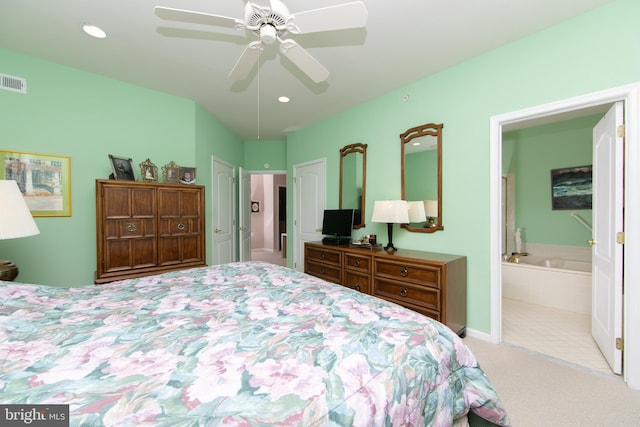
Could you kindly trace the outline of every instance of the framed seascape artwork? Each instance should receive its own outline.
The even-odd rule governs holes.
[[[70,157],[54,155],[1,150],[0,157],[3,167],[0,173],[0,179],[7,180],[16,180],[33,217],[62,216],[71,216],[70,169]]]
[[[592,165],[584,166],[551,170],[551,178],[552,210],[558,210],[585,209],[592,209]]]
[[[135,181],[135,175],[134,173],[132,159],[130,158],[119,157],[109,154],[109,158],[112,166],[113,174],[114,179],[119,180],[128,180]]]
[[[196,182],[196,168],[194,167],[180,167],[180,182],[184,184],[195,184]]]

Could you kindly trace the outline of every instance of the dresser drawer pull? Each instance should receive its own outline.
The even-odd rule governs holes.
[[[354,266],[357,267],[361,266],[360,265],[360,260],[355,260],[354,262]]]
[[[185,224],[183,223],[178,223],[177,225],[177,229],[181,231],[183,231],[185,228]]]
[[[320,272],[321,274],[325,274],[325,269],[321,267],[320,270]]]
[[[405,287],[401,289],[400,294],[401,297],[406,297],[408,293],[408,289]]]
[[[320,259],[323,259],[324,260],[326,255],[325,254],[324,252],[320,254]]]
[[[137,228],[135,224],[129,223],[127,226],[127,231],[131,232],[132,233],[137,231]]]
[[[361,289],[360,285],[356,285],[355,288],[355,290],[360,291],[361,291]]]
[[[408,269],[406,266],[401,269],[400,274],[402,277],[406,277],[408,274]]]

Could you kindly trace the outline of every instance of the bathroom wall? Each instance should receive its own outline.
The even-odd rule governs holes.
[[[580,118],[508,132],[503,135],[503,172],[512,174],[515,186],[515,228],[522,228],[522,241],[532,243],[575,246],[586,246],[586,241],[591,235],[589,231],[575,219],[571,217],[571,213],[575,212],[591,225],[592,209],[576,210],[553,210],[551,203],[551,170],[592,164],[592,130],[603,115],[598,114]]]

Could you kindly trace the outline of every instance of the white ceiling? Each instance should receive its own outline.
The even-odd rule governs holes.
[[[316,85],[279,53],[276,44],[267,46],[259,64],[244,82],[228,80],[228,74],[248,42],[257,39],[253,34],[231,29],[161,20],[154,13],[155,5],[190,10],[243,19],[244,3],[238,0],[0,0],[0,47],[196,101],[243,139],[282,140],[290,133],[331,115],[377,97],[477,55],[595,8],[613,0],[364,0],[369,15],[366,28],[291,36],[331,72],[327,81]],[[353,0],[283,0],[291,13],[345,3]],[[82,23],[90,23],[104,29],[108,36],[101,40],[88,37],[81,29]],[[279,104],[276,98],[281,95],[291,97],[291,103]],[[7,65],[0,63],[0,72],[9,74]]]

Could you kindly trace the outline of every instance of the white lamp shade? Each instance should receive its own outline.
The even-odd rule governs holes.
[[[409,208],[407,202],[403,200],[387,200],[385,201],[375,201],[372,216],[372,222],[389,223],[409,223]]]
[[[436,200],[425,200],[424,202],[424,206],[425,212],[427,217],[432,217],[430,218],[438,217],[438,201]]]
[[[421,201],[409,201],[408,204],[409,210],[408,208],[409,214],[409,221],[412,223],[422,222],[426,220],[425,208],[425,204]]]
[[[18,238],[31,236],[39,234],[39,230],[17,185],[16,181],[10,180],[0,180],[0,240]]]

